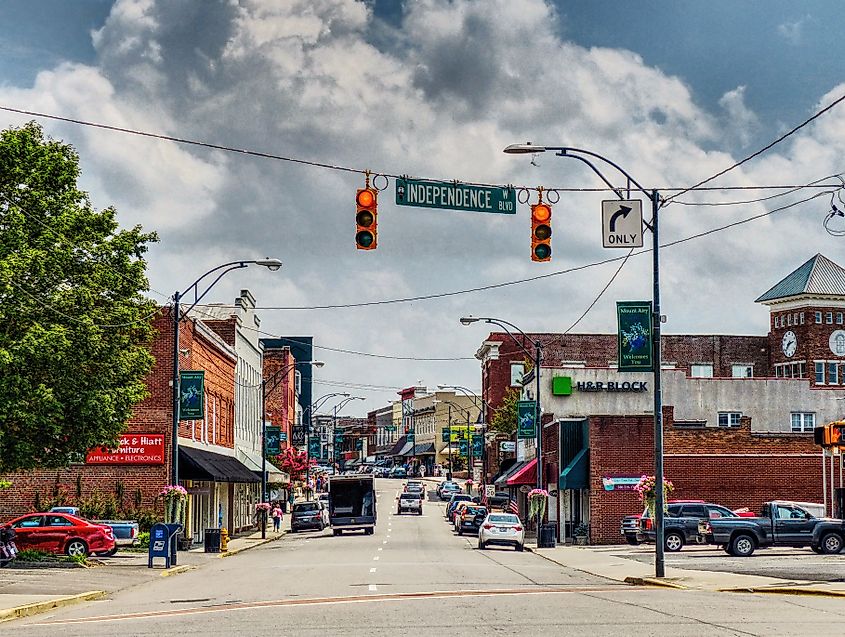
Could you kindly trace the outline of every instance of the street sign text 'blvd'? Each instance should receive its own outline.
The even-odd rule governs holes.
[[[399,205],[503,214],[516,214],[516,190],[510,187],[476,186],[452,182],[443,182],[397,178],[396,183],[396,204]]]

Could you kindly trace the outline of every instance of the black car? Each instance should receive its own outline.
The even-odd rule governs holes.
[[[462,511],[460,523],[457,527],[457,532],[459,536],[465,533],[470,533],[474,535],[478,534],[479,529],[483,523],[488,513],[487,507],[482,506],[468,506]]]
[[[295,532],[300,530],[313,529],[322,531],[328,524],[327,518],[328,516],[327,511],[321,501],[308,501],[294,504],[291,515],[291,531]]]

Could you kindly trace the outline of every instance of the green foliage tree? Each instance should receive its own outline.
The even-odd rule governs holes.
[[[492,418],[491,429],[497,432],[511,435],[516,431],[517,425],[517,403],[520,398],[520,391],[516,388],[511,388],[506,391],[502,403],[496,410]]]
[[[39,125],[32,123],[0,132],[0,473],[34,468],[64,466],[96,445],[115,445],[133,409],[146,395],[145,377],[154,363],[148,347],[153,334],[151,319],[157,306],[141,293],[149,289],[143,256],[157,235],[143,233],[139,225],[129,231],[119,229],[114,208],[96,211],[77,183],[80,173],[79,158],[71,146],[45,137]]]

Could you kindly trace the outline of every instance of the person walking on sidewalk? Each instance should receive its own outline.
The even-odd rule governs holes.
[[[273,528],[274,532],[279,532],[281,527],[282,517],[282,512],[278,502],[276,502],[273,507],[271,515],[273,522]]]

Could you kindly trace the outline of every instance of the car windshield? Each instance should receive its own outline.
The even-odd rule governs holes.
[[[420,499],[419,495],[415,494],[401,494],[400,499],[405,500],[418,500]]]
[[[521,523],[518,517],[514,515],[502,514],[495,514],[491,515],[487,518],[489,522],[498,523],[517,524]]]

